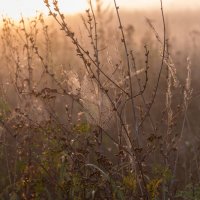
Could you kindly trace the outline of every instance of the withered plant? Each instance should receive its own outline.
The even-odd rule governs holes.
[[[126,199],[181,199],[188,190],[180,192],[181,188],[190,185],[189,189],[199,190],[199,158],[195,155],[191,156],[196,165],[187,170],[187,161],[184,157],[184,149],[185,127],[189,125],[187,112],[191,103],[192,95],[191,61],[188,56],[186,67],[186,80],[182,80],[178,73],[170,51],[170,44],[167,32],[164,9],[161,1],[162,36],[160,36],[150,19],[146,20],[150,31],[155,38],[154,42],[158,45],[157,54],[157,67],[151,65],[151,49],[146,43],[141,51],[142,62],[138,61],[137,49],[134,45],[134,29],[133,25],[124,26],[117,1],[113,1],[115,15],[110,8],[104,9],[102,0],[96,0],[96,4],[89,0],[89,8],[81,17],[81,34],[71,28],[68,17],[60,10],[59,1],[43,0],[49,11],[49,16],[54,19],[54,25],[49,25],[44,16],[40,14],[32,20],[22,18],[19,23],[15,23],[10,19],[4,17],[1,40],[3,63],[6,67],[8,73],[1,73],[2,82],[7,82],[6,88],[2,83],[0,104],[1,114],[0,123],[2,128],[0,138],[2,155],[0,159],[5,163],[0,174],[3,178],[0,182],[1,199],[22,199],[26,200],[35,199]],[[61,35],[65,37],[61,42],[64,47],[68,63],[60,63],[61,59],[58,54]],[[194,144],[187,156],[197,151]],[[116,31],[113,35],[110,30]],[[182,173],[186,174],[183,178]]]

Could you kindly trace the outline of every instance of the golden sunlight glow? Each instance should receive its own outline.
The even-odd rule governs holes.
[[[0,15],[11,17],[14,19],[19,19],[21,16],[22,15],[26,17],[31,17],[35,15],[36,13],[36,11],[46,13],[48,12],[43,1],[44,0],[0,0],[0,6],[1,4],[0,11]],[[61,11],[70,14],[75,14],[81,12],[82,12],[88,8],[88,5],[87,0],[59,0],[59,6],[61,9]],[[52,2],[52,0],[49,0],[49,2]]]
[[[0,15],[11,17],[15,19],[19,19],[21,15],[25,16],[26,17],[31,17],[35,15],[37,11],[42,12],[47,14],[47,9],[44,4],[43,0],[0,0]],[[117,0],[118,5],[122,8],[133,9],[144,9],[159,8],[160,4],[160,0]],[[58,0],[60,7],[63,13],[64,12],[70,14],[76,14],[80,12],[82,12],[88,8],[88,0]],[[200,7],[200,1],[198,0],[192,0],[188,1],[184,0],[163,0],[163,5],[164,3],[165,8],[176,8],[180,9],[182,7],[189,8],[196,7],[194,8]],[[113,4],[113,0],[102,0],[102,1],[105,6],[108,4]],[[93,4],[96,0],[92,0]],[[49,0],[50,3],[53,0]]]
[[[72,14],[80,12],[82,12],[88,8],[88,4],[86,0],[60,0],[59,3],[60,7],[63,11],[67,13]]]

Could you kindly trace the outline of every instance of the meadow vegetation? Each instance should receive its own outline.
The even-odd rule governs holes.
[[[129,12],[121,11],[115,0],[112,6],[107,8],[103,7],[103,0],[96,0],[95,6],[89,1],[88,10],[80,16],[68,16],[61,12],[59,6],[59,1],[53,1],[43,0],[49,11],[49,17],[39,14],[33,19],[22,18],[18,23],[9,18],[3,18],[0,34],[1,35],[0,88],[0,199],[5,200],[103,200],[124,200],[128,199],[137,200],[200,200],[200,160],[198,156],[200,152],[199,119],[199,74],[200,28],[198,18],[199,12],[188,13],[166,12],[160,0],[161,8],[159,12]]]

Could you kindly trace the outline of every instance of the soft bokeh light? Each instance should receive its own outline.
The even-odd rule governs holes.
[[[47,13],[47,10],[44,4],[43,0],[0,0],[0,15],[7,16],[11,17],[15,19],[19,19],[21,15],[28,17],[34,16],[36,13],[36,11]],[[146,9],[159,8],[160,4],[160,0],[117,0],[117,2],[121,8],[132,9]],[[59,4],[62,11],[67,13],[70,14],[75,14],[83,11],[88,8],[88,0],[59,0]],[[177,9],[200,8],[200,1],[198,0],[192,0],[188,1],[184,0],[163,0],[163,3],[166,9]],[[103,0],[104,4],[112,4],[114,0]],[[95,2],[95,0],[91,1]]]
[[[13,18],[15,19],[19,19],[21,16],[22,15],[26,17],[31,17],[35,15],[37,11],[40,12],[46,13],[48,12],[43,1],[44,0],[0,0],[0,4],[1,6],[0,10],[0,14],[4,16],[8,16]],[[75,14],[79,12],[81,12],[87,9],[88,8],[88,4],[86,0],[59,0],[59,5],[63,12],[65,12],[69,14]],[[49,0],[49,2],[53,2],[50,0]]]

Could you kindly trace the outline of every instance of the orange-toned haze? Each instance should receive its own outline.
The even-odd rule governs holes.
[[[11,17],[15,19],[19,19],[21,15],[28,17],[34,16],[36,13],[36,11],[47,13],[47,10],[44,5],[43,0],[0,0],[0,15],[7,16]],[[159,8],[160,2],[160,0],[117,0],[118,5],[122,8],[131,9],[146,9]],[[69,14],[75,14],[83,11],[88,8],[88,0],[59,0],[60,8],[65,12]],[[165,8],[172,9],[177,8],[175,9],[190,8],[200,8],[200,1],[198,0],[163,0],[163,5],[164,3]],[[104,4],[112,4],[114,0],[103,0]],[[91,1],[95,2],[95,0]]]

